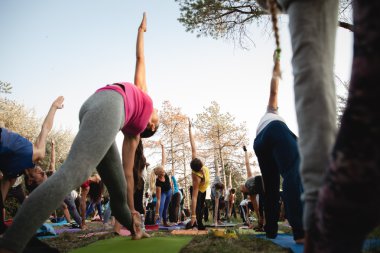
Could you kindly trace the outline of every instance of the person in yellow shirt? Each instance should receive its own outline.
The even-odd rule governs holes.
[[[206,191],[210,183],[209,176],[209,170],[203,163],[200,159],[196,157],[196,148],[191,128],[191,122],[189,118],[189,133],[190,141],[192,152],[192,160],[190,165],[192,172],[192,177],[193,185],[191,205],[191,221],[187,224],[186,228],[191,228],[197,226],[198,230],[205,230],[205,226],[204,226],[202,221],[205,205]]]

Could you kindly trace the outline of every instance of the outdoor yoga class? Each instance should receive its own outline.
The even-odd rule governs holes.
[[[380,253],[380,108],[377,103],[380,99],[380,40],[380,1],[373,0],[66,0],[0,0],[0,253],[343,253]]]

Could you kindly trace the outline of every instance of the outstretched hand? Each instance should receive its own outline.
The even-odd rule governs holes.
[[[64,98],[63,96],[60,96],[53,102],[52,106],[56,107],[58,109],[62,109],[64,107],[63,102],[64,102]]]
[[[147,21],[146,14],[144,11],[143,16],[143,18],[139,27],[139,31],[140,29],[144,32],[148,31],[147,30]]]

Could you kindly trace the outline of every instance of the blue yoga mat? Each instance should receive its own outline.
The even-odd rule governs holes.
[[[274,239],[269,239],[263,234],[259,235],[256,235],[257,238],[261,238],[272,241],[274,243],[284,248],[289,248],[291,249],[293,253],[302,253],[304,248],[305,247],[301,244],[296,244],[294,240],[292,235],[288,234],[278,234],[278,236]],[[363,250],[367,250],[366,251],[380,248],[380,239],[367,239],[366,241],[365,239],[363,246]]]
[[[160,230],[170,230],[168,231],[174,230],[178,230],[183,229],[186,227],[183,225],[177,225],[168,227],[162,226],[160,224],[159,229]]]
[[[257,238],[261,238],[272,241],[274,243],[284,248],[288,248],[292,250],[293,253],[303,253],[304,246],[301,244],[296,244],[293,238],[293,235],[287,234],[278,234],[276,238],[274,239],[272,239],[266,238],[266,236],[262,234],[258,235],[256,235]]]
[[[54,223],[55,222],[47,223],[50,224],[52,226],[62,226],[68,224],[70,224],[65,220],[67,219],[63,219],[62,221]]]
[[[380,239],[376,238],[373,238],[365,240],[364,244],[363,245],[363,250],[367,251],[375,249],[380,249]]]
[[[49,224],[48,223],[44,223],[36,232],[36,236],[40,239],[45,239],[52,238],[57,236],[57,234],[53,227]]]

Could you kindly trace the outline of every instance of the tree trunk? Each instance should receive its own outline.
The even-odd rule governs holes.
[[[224,185],[227,186],[226,173],[225,169],[224,160],[222,154],[222,150],[220,146],[219,145],[218,151],[219,149],[219,154],[221,161],[221,165],[223,173],[223,177]]]

